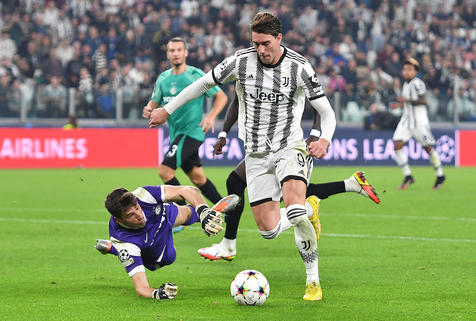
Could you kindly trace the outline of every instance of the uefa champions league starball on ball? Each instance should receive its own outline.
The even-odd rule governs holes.
[[[267,299],[269,295],[270,287],[268,282],[265,276],[261,272],[254,270],[245,270],[238,273],[235,277],[231,283],[230,290],[232,296],[236,302],[240,305],[262,305]]]

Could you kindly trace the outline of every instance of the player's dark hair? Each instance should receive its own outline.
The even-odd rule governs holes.
[[[416,59],[412,58],[408,58],[404,63],[403,65],[409,65],[413,66],[416,71],[419,71],[420,64],[419,63]]]
[[[250,25],[250,28],[252,32],[267,34],[277,37],[282,31],[282,26],[280,21],[278,17],[277,17],[271,13],[267,12],[258,12],[254,17]]]
[[[170,39],[169,42],[180,42],[184,44],[184,48],[187,49],[187,44],[185,40],[183,39],[185,38],[179,37],[174,37]]]
[[[130,207],[136,205],[137,201],[134,195],[126,189],[121,187],[115,189],[107,195],[105,202],[105,206],[109,213],[115,217],[121,218],[122,213]]]

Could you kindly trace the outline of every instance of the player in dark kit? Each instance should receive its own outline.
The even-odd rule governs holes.
[[[110,214],[109,227],[110,240],[97,240],[96,248],[103,254],[110,253],[117,256],[133,281],[136,291],[139,296],[157,299],[173,299],[177,292],[177,286],[172,283],[164,283],[157,289],[150,287],[145,272],[145,268],[152,271],[175,262],[176,254],[172,234],[172,227],[180,225],[189,225],[199,221],[206,235],[215,235],[222,230],[223,219],[221,214],[235,207],[238,201],[235,196],[228,196],[218,202],[213,208],[209,208],[205,200],[199,192],[197,188],[189,186],[179,186],[161,185],[159,186],[142,186],[131,192],[124,188],[118,188],[109,193],[105,201],[105,205]],[[173,201],[187,201],[190,205],[176,205]]]

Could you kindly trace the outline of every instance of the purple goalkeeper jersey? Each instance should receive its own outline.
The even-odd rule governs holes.
[[[150,270],[155,270],[163,266],[171,264],[175,261],[176,253],[173,242],[172,231],[173,226],[178,214],[178,207],[173,203],[166,203],[163,186],[144,186],[137,189],[132,192],[136,197],[138,203],[141,208],[146,221],[145,227],[140,229],[129,229],[124,227],[119,224],[111,217],[109,223],[109,231],[111,240],[118,253],[119,258],[128,273],[131,277],[137,272],[144,271],[144,267]],[[199,221],[195,211],[192,207],[192,218],[186,223],[190,224]]]

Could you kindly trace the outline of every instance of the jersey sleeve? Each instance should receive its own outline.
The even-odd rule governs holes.
[[[216,95],[221,89],[221,88],[217,86],[213,86],[205,93],[208,97],[212,97]],[[205,72],[202,70],[196,67],[194,73],[196,77],[192,80],[194,80],[198,79],[205,75]]]
[[[220,85],[224,83],[232,81],[237,80],[237,74],[236,70],[237,62],[237,58],[236,54],[226,58],[220,63],[212,69],[212,75],[215,83]]]
[[[414,84],[413,83],[416,92],[418,96],[419,97],[424,96],[426,93],[426,88],[425,84],[421,79],[417,78],[416,77]]]
[[[134,244],[126,242],[122,242],[115,239],[111,238],[112,243],[118,252],[118,257],[121,263],[130,277],[134,276],[138,272],[145,272],[145,270],[142,259],[141,255],[141,251],[139,247]]]
[[[163,185],[159,185],[157,186],[146,186],[140,187],[133,191],[132,193],[135,197],[143,202],[151,204],[156,204],[165,202],[165,194],[164,192]]]
[[[311,101],[326,96],[323,90],[319,80],[315,72],[310,63],[306,61],[302,69],[301,74],[298,78],[298,83],[302,88],[307,98]]]
[[[161,103],[163,94],[162,93],[160,86],[160,83],[163,78],[161,74],[157,79],[155,84],[153,93],[150,99],[151,100],[159,104]]]

